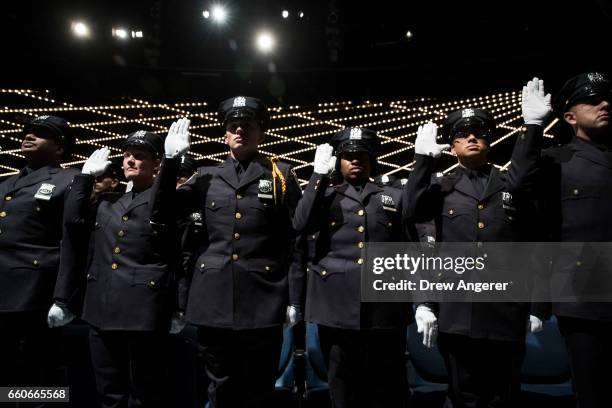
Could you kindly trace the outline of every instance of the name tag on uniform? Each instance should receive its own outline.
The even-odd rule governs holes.
[[[383,194],[382,196],[381,194],[381,202],[384,210],[396,212],[398,210],[395,208],[396,204],[395,204],[392,196]]]
[[[259,182],[259,188],[258,197],[260,198],[264,198],[271,199],[273,198],[273,194],[271,194],[273,189],[273,184],[272,180],[264,179],[260,179]]]
[[[46,183],[42,183],[38,190],[34,196],[36,199],[48,201],[51,199],[54,190],[55,190],[56,186],[52,184]]]

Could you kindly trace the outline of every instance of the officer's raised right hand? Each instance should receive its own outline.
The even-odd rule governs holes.
[[[533,124],[543,126],[544,122],[552,111],[551,100],[551,94],[545,94],[544,81],[535,77],[523,87],[522,94],[522,114],[526,125],[527,124]]]
[[[103,146],[103,148],[95,150],[91,155],[85,162],[82,169],[82,174],[92,175],[95,177],[99,176],[103,174],[107,166],[111,163],[108,159],[110,152],[109,148]]]
[[[189,132],[190,119],[182,118],[172,123],[171,125],[164,143],[164,152],[166,158],[175,158],[183,155],[188,151],[190,143]]]
[[[415,143],[415,153],[432,157],[437,158],[442,154],[442,151],[450,148],[450,144],[437,144],[436,140],[437,134],[437,126],[434,122],[429,122],[424,125],[419,126]]]
[[[331,174],[335,168],[336,158],[333,154],[333,147],[329,144],[325,143],[317,147],[315,155],[314,164],[314,172],[318,174],[325,175]]]

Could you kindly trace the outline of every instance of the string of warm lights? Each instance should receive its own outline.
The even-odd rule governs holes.
[[[266,139],[260,146],[262,154],[278,157],[294,165],[294,169],[301,172],[300,182],[304,183],[309,176],[307,168],[311,166],[316,146],[325,142],[336,132],[348,126],[373,128],[380,135],[382,147],[392,148],[379,155],[379,163],[388,176],[403,171],[411,171],[413,165],[412,156],[417,127],[432,120],[439,125],[450,111],[471,107],[485,108],[495,116],[498,128],[507,131],[491,143],[492,147],[504,142],[520,131],[522,124],[520,113],[520,92],[506,92],[488,95],[443,101],[432,98],[419,98],[388,101],[354,101],[324,102],[311,106],[292,105],[271,107],[271,123]],[[24,99],[26,103],[15,104],[14,99],[0,108],[0,140],[2,144],[0,153],[2,177],[18,171],[16,160],[24,159],[20,151],[22,124],[14,119],[19,115],[31,117],[43,114],[55,114],[68,118],[72,127],[79,129],[77,144],[81,149],[72,155],[63,166],[81,165],[87,159],[87,148],[110,147],[113,157],[121,157],[120,143],[125,137],[127,127],[134,126],[162,134],[166,132],[173,121],[181,117],[188,117],[195,121],[190,128],[192,139],[190,155],[206,164],[223,162],[228,154],[215,111],[211,111],[208,103],[204,101],[165,103],[154,103],[138,98],[125,99],[123,103],[96,105],[78,105],[51,98],[48,91],[43,92],[30,89],[0,89],[2,95],[10,94]],[[545,130],[546,137],[553,137],[548,133],[558,120],[554,120]],[[508,163],[494,164],[504,171],[508,167]],[[443,172],[450,171],[457,166],[453,164]]]

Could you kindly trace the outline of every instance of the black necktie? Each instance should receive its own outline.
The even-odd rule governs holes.
[[[486,185],[488,180],[487,175],[477,170],[470,169],[466,169],[466,172],[478,197],[480,197],[485,193]]]
[[[32,173],[33,171],[29,166],[25,166],[18,177],[19,178],[25,177],[26,176]]]
[[[236,168],[236,172],[239,183],[240,182],[245,171],[241,163],[239,162],[237,162]]]

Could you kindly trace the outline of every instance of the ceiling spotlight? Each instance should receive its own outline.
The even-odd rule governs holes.
[[[299,14],[299,18],[303,18],[304,16],[304,12],[300,11]]]
[[[120,38],[118,39],[124,40],[128,38],[128,30],[124,28],[119,27],[115,27],[112,29],[112,33],[113,37]]]
[[[211,13],[210,12],[209,10],[204,10],[202,14],[205,19],[208,19],[209,18]]]
[[[81,21],[76,21],[71,24],[71,29],[75,36],[82,38],[85,38],[90,36],[90,31],[89,26],[85,23]]]
[[[213,20],[214,20],[218,23],[224,23],[227,17],[227,12],[225,8],[220,5],[216,5],[212,7],[212,9],[211,13]]]
[[[289,11],[287,10],[283,10],[282,12],[282,16],[285,20],[286,19],[289,17]]]
[[[409,30],[408,30],[405,35],[407,39],[408,40],[412,40],[413,36],[413,33]]]
[[[256,40],[256,45],[259,50],[263,53],[267,53],[272,51],[275,45],[275,39],[270,33],[266,32],[262,32],[257,35]]]

